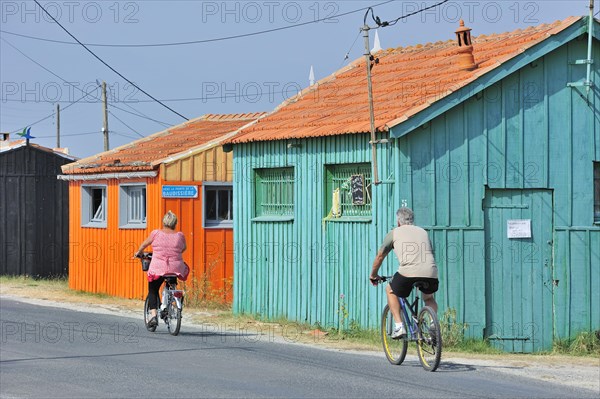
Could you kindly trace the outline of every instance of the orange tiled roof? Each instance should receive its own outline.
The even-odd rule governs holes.
[[[243,114],[208,114],[149,136],[112,150],[95,155],[65,166],[63,172],[67,174],[82,174],[139,171],[147,171],[155,169],[161,162],[180,153],[213,143],[218,143],[229,134],[233,132],[264,115],[266,113],[247,113]]]
[[[471,71],[460,70],[458,63],[457,45],[455,40],[384,50],[374,54],[380,62],[372,68],[372,74],[375,116],[375,124],[378,131],[384,131],[421,111],[453,92],[549,37],[560,32],[582,18],[570,17],[565,20],[500,34],[482,35],[473,38],[473,54],[478,68]],[[285,102],[272,112],[228,141],[233,143],[327,136],[370,131],[370,124],[365,62],[363,57],[303,91],[297,96]]]

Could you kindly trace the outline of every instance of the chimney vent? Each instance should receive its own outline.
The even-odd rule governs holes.
[[[477,65],[475,63],[473,55],[473,50],[471,38],[471,29],[464,26],[464,22],[461,18],[460,22],[460,26],[455,32],[457,37],[458,51],[458,65],[460,69],[469,71],[477,68]]]
[[[5,148],[9,147],[10,133],[0,133],[0,148]]]

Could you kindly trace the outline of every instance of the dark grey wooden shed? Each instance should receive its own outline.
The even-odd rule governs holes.
[[[9,142],[7,133],[0,136],[0,275],[26,275],[34,277],[67,276],[68,272],[69,235],[68,214],[69,203],[67,182],[58,180],[57,175],[61,173],[61,166],[77,159],[60,151],[44,147],[22,140]]]

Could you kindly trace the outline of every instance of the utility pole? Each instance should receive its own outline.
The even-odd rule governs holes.
[[[365,23],[361,30],[363,34],[365,46],[365,63],[367,72],[368,95],[370,119],[371,143],[372,149],[373,171],[373,178],[372,182],[376,185],[381,183],[378,178],[377,155],[376,146],[377,142],[375,134],[375,126],[374,111],[371,72],[372,58],[369,47],[369,30],[371,29],[366,23],[366,15],[365,18]]]
[[[586,87],[586,94],[589,94],[590,89],[592,85],[591,78],[591,64],[593,63],[592,52],[592,45],[593,47],[592,40],[593,35],[594,13],[594,0],[590,0],[589,5],[589,12],[588,43],[587,62]]]
[[[57,128],[56,135],[56,147],[60,149],[60,106],[58,102],[56,105],[56,130]]]
[[[106,82],[102,82],[102,92],[103,108],[104,118],[103,129],[102,129],[104,137],[104,151],[108,151],[109,149],[109,139],[108,120],[107,97],[106,86]]]

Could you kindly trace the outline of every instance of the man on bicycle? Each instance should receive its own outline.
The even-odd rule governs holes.
[[[401,321],[399,297],[405,298],[410,295],[414,283],[423,282],[426,286],[419,288],[423,293],[423,299],[426,305],[430,307],[437,313],[437,304],[433,295],[438,289],[438,272],[430,240],[426,231],[420,227],[414,225],[414,214],[410,208],[402,207],[396,213],[398,226],[389,232],[384,239],[383,243],[378,252],[373,263],[370,278],[372,285],[376,286],[381,278],[378,274],[379,269],[389,252],[393,249],[399,261],[399,268],[386,288],[388,304],[395,322],[395,327],[391,338],[401,338],[407,333]]]

